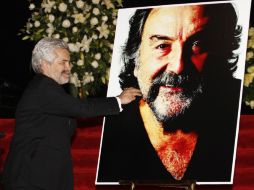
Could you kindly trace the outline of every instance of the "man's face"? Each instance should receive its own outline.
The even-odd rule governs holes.
[[[49,62],[44,63],[42,67],[43,71],[43,75],[44,74],[53,79],[58,83],[61,84],[61,85],[69,82],[70,73],[71,69],[69,61],[70,61],[70,56],[69,52],[65,49],[59,49],[61,48],[54,50],[55,58],[52,63],[47,63]]]
[[[202,73],[208,54],[207,48],[203,47],[202,34],[205,27],[208,22],[208,18],[203,15],[203,6],[182,6],[180,7],[170,7],[153,9],[150,13],[145,23],[139,52],[139,56],[137,65],[134,71],[134,74],[137,78],[143,97],[148,103],[154,112],[158,120],[164,122],[173,119],[179,115],[183,114],[186,109],[189,108],[194,98],[198,95],[202,93]]]

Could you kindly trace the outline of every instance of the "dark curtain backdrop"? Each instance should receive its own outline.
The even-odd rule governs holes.
[[[34,44],[34,42],[26,41],[22,41],[20,36],[16,35],[25,24],[30,15],[30,12],[28,8],[29,4],[27,0],[16,0],[8,1],[6,0],[0,3],[1,9],[0,14],[1,22],[0,36],[1,44],[1,55],[0,84],[0,117],[12,117],[15,106],[22,92],[28,81],[32,78],[33,74],[30,67],[31,52]],[[123,6],[126,7],[144,6],[165,4],[172,3],[195,2],[201,2],[202,0],[197,1],[193,0],[127,0],[123,0]],[[246,114],[254,114],[254,110],[252,110],[243,104],[242,108],[242,112]],[[250,23],[254,26],[254,14],[252,10],[251,15],[251,19]],[[211,0],[205,0],[208,1],[213,1]]]
[[[13,84],[17,85],[21,87],[27,83],[30,78],[32,74],[29,67],[31,54],[33,43],[26,41],[22,41],[20,36],[17,36],[17,34],[21,28],[25,25],[27,20],[30,16],[28,7],[29,5],[27,0],[13,0],[11,1],[4,1],[0,3],[1,9],[0,13],[1,23],[1,39],[0,37],[1,43],[1,63],[0,78],[4,79]]]
[[[29,11],[28,7],[29,5],[27,0],[13,0],[9,1],[1,1],[0,5],[1,7],[0,16],[1,20],[0,21],[1,25],[0,34],[1,47],[0,80],[0,118],[4,117],[5,118],[13,117],[16,105],[21,95],[24,88],[33,75],[30,69],[30,61],[32,48],[34,44],[34,42],[22,41],[20,36],[17,36],[17,34],[21,28],[25,25],[27,20],[29,17]]]

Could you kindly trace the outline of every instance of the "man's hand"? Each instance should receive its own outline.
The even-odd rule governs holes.
[[[124,89],[122,93],[118,96],[120,98],[121,102],[121,104],[127,104],[131,102],[136,99],[136,96],[140,96],[142,95],[139,89],[138,89],[131,87],[129,88]]]

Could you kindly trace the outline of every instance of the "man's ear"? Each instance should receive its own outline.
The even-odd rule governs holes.
[[[49,65],[47,61],[43,60],[41,60],[41,70],[43,74],[47,73],[49,69]]]

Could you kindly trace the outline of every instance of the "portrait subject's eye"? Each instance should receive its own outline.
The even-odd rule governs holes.
[[[170,52],[171,50],[171,44],[167,43],[163,43],[158,45],[157,45],[155,49],[156,49],[163,53],[164,54],[166,54]]]
[[[192,50],[192,53],[196,55],[196,54],[200,54],[204,52],[204,48],[203,45],[200,40],[197,40],[192,43],[192,48],[191,46]]]

